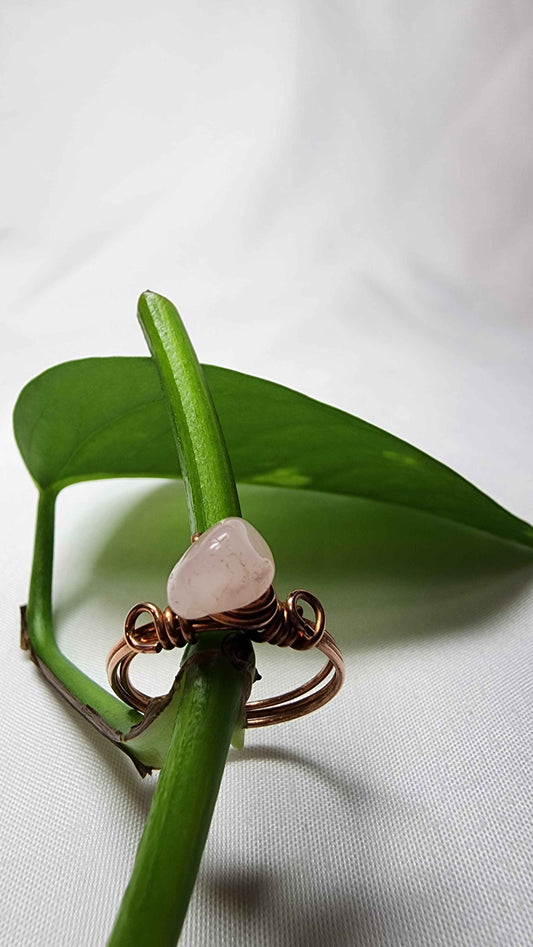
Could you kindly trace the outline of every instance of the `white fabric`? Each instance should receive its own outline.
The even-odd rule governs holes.
[[[201,359],[280,381],[373,421],[447,462],[515,513],[533,521],[531,425],[531,124],[533,13],[528,2],[347,2],[134,2],[36,3],[6,0],[2,28],[2,501],[4,514],[1,681],[2,727],[2,944],[30,947],[98,947],[105,942],[129,874],[154,787],[47,688],[18,646],[18,605],[26,600],[36,495],[12,441],[10,413],[25,381],[54,363],[78,357],[146,352],[135,318],[136,295],[148,287],[171,296],[181,310]],[[305,534],[301,563],[277,549],[284,591],[303,582],[328,593],[329,624],[347,652],[348,678],[340,698],[308,719],[249,735],[244,754],[231,753],[182,943],[186,945],[425,947],[429,945],[524,946],[533,942],[531,899],[531,558],[459,530],[453,556],[442,554],[439,531],[411,514],[293,494],[294,525]],[[120,482],[71,487],[60,500],[55,591],[61,640],[67,653],[102,683],[104,659],[130,603],[150,595],[162,600],[171,533],[153,539],[151,557],[124,538],[124,523],[176,508],[176,558],[183,550],[186,523],[176,487]],[[284,532],[276,491],[242,491],[245,510],[272,543]],[[354,521],[353,559],[343,567],[333,541],[314,550],[308,525],[315,510],[325,523]],[[259,660],[266,691],[278,684],[283,656],[272,651]],[[294,681],[307,672],[309,655],[288,655],[286,672]]]

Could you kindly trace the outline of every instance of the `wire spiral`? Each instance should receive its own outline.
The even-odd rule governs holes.
[[[317,598],[306,590],[296,590],[290,593],[286,602],[279,601],[272,586],[256,601],[240,609],[216,614],[192,621],[175,614],[168,605],[163,611],[150,601],[135,604],[126,616],[124,637],[131,650],[140,653],[151,653],[183,647],[196,642],[199,633],[222,628],[245,630],[253,641],[302,650],[306,650],[318,645],[325,631],[325,615],[323,607]],[[314,620],[304,618],[300,601],[306,602],[313,610]],[[137,628],[136,623],[139,617],[144,614],[151,616],[149,622]]]
[[[151,653],[184,647],[188,644],[193,644],[198,640],[194,624],[176,615],[168,605],[162,612],[158,606],[150,602],[144,602],[134,605],[129,611],[125,621],[124,639],[134,651]],[[152,618],[150,622],[137,628],[136,623],[139,617],[144,614],[148,614]]]
[[[246,630],[252,640],[258,643],[268,643],[283,647],[289,647],[299,650],[306,650],[318,645],[325,631],[325,612],[319,600],[307,590],[296,590],[290,593],[285,603],[279,600],[271,585],[265,594],[253,603],[240,609],[212,616],[215,620],[232,627]],[[304,618],[300,600],[309,604],[314,613],[314,621]]]

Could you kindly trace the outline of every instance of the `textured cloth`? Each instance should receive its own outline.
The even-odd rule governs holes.
[[[131,764],[62,702],[18,648],[18,606],[26,600],[37,494],[11,440],[11,410],[20,387],[41,370],[73,357],[146,353],[135,317],[136,296],[148,286],[176,301],[201,359],[282,382],[378,424],[446,462],[522,518],[533,521],[531,410],[531,122],[533,17],[530,3],[318,2],[229,3],[35,2],[7,0],[3,5],[2,152],[2,504],[3,508],[1,857],[2,945],[101,947],[111,929],[150,803],[156,778],[141,781]],[[486,537],[389,506],[264,488],[244,488],[243,508],[275,550],[280,591],[305,585],[321,596],[347,661],[347,684],[334,703],[305,719],[248,735],[244,753],[231,752],[181,944],[252,947],[517,947],[532,944],[531,557]],[[132,602],[151,597],[162,604],[168,567],[188,542],[185,504],[180,486],[117,481],[72,486],[59,498],[54,588],[58,634],[65,652],[103,684],[105,657]],[[259,656],[262,695],[311,673],[316,657],[263,649]],[[175,655],[141,667],[139,684],[162,690],[172,677]],[[341,554],[334,536],[353,529],[350,555]],[[284,545],[289,516],[295,539]]]

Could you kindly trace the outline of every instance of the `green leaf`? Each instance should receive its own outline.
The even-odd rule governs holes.
[[[237,481],[288,487],[370,498],[424,511],[530,547],[533,543],[533,527],[508,512],[452,470],[398,438],[362,420],[279,385],[230,370],[205,365],[204,372],[219,415]],[[24,388],[15,407],[15,434],[28,469],[40,488],[58,490],[70,483],[88,479],[137,476],[171,478],[176,477],[176,452],[155,366],[150,358],[102,358],[63,363],[41,374]]]

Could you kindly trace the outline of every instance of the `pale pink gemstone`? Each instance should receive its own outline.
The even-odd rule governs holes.
[[[167,585],[168,602],[175,613],[187,619],[201,618],[211,614],[237,609],[253,602],[265,592],[273,581],[275,570],[274,560],[270,549],[258,531],[243,518],[229,517],[212,526],[192,544],[171,571]]]

